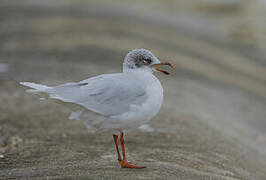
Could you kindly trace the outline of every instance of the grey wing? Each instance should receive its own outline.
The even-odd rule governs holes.
[[[122,74],[116,74],[102,75],[92,78],[76,83],[69,83],[59,86],[53,88],[49,92],[51,98],[58,99],[62,101],[67,102],[78,104],[90,110],[100,114],[104,116],[109,116],[118,115],[126,112],[130,110],[131,105],[141,105],[147,98],[146,90],[144,85],[139,81],[129,76],[126,76]]]

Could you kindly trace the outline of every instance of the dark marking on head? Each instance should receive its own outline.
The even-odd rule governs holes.
[[[136,67],[140,67],[144,65],[150,65],[152,61],[151,59],[146,57],[141,54],[139,54],[134,58],[134,62]]]
[[[137,49],[130,51],[125,58],[124,63],[125,70],[126,69],[130,69],[141,68],[146,66],[151,67],[151,65],[157,62],[158,61],[156,57],[148,50],[142,49]]]

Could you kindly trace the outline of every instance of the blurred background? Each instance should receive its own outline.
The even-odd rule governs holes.
[[[144,1],[116,0],[111,1],[97,0],[21,0],[17,1],[1,0],[0,7],[0,178],[88,178],[112,178],[157,179],[162,177],[171,179],[266,179],[266,27],[266,0],[148,0]],[[122,68],[122,61],[127,52],[136,48],[150,49],[161,61],[168,61],[175,65],[172,76],[157,75],[164,87],[165,95],[164,104],[160,113],[150,122],[149,127],[129,131],[127,138],[129,158],[150,167],[141,172],[118,169],[111,133],[89,132],[81,122],[67,119],[71,110],[49,101],[40,102],[38,97],[25,93],[25,89],[17,83],[21,81],[31,81],[52,85],[85,79],[99,74],[120,72]]]

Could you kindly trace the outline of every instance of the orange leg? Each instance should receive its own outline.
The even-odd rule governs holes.
[[[117,152],[118,156],[118,159],[119,163],[120,163],[122,159],[121,158],[121,157],[118,145],[118,136],[117,135],[113,135],[114,140]]]
[[[121,167],[124,168],[134,168],[141,169],[146,167],[143,166],[138,166],[128,163],[126,159],[125,146],[124,134],[125,133],[121,132],[120,137],[121,146],[122,150],[123,160],[120,161]]]

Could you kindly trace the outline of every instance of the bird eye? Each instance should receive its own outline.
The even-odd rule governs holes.
[[[144,62],[145,64],[149,64],[153,61],[150,59],[145,59]]]

